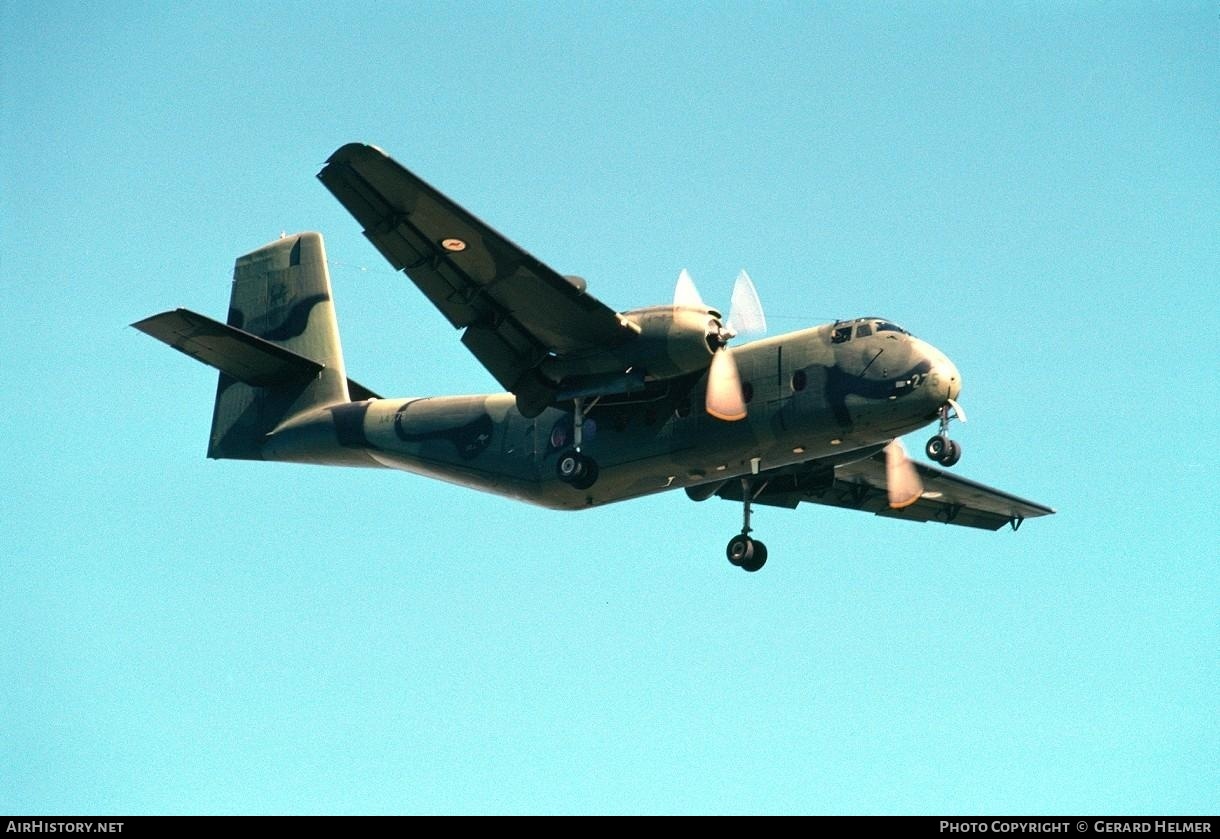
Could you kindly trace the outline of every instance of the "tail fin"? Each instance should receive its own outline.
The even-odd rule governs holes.
[[[304,233],[276,240],[236,260],[227,326],[187,310],[168,311],[134,324],[137,328],[220,370],[208,452],[209,458],[262,459],[262,444],[267,434],[287,419],[299,413],[325,405],[350,402],[352,389],[363,399],[375,395],[346,378],[322,235],[315,233]]]
[[[208,454],[210,458],[261,459],[261,446],[265,435],[290,416],[323,405],[350,401],[324,246],[320,233],[305,233],[276,240],[236,260],[227,324],[263,339],[322,365],[322,369],[310,380],[255,387],[222,371],[218,384]]]

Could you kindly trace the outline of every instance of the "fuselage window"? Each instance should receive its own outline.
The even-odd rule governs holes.
[[[792,375],[791,386],[794,391],[802,391],[807,386],[807,373],[803,370],[797,370]]]
[[[742,382],[742,396],[745,403],[751,402],[754,392],[753,385],[749,382]]]
[[[866,323],[862,323],[857,326],[855,336],[858,338],[870,336],[872,333],[872,326]]]
[[[841,326],[833,330],[831,340],[836,344],[846,342],[851,338],[851,326]]]

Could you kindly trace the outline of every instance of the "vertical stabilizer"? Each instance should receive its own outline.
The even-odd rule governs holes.
[[[237,259],[227,323],[322,365],[320,372],[309,380],[253,386],[222,372],[218,384],[208,454],[213,458],[262,459],[261,448],[266,434],[286,419],[298,413],[324,405],[350,401],[322,236],[312,232],[283,237]]]

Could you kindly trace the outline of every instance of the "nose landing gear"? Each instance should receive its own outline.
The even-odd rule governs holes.
[[[925,452],[930,459],[935,461],[946,467],[952,467],[961,459],[962,453],[961,444],[949,438],[949,423],[951,418],[956,418],[961,422],[967,422],[963,409],[951,398],[939,410],[939,428],[938,433],[927,441]]]
[[[751,529],[750,524],[753,487],[751,478],[742,477],[743,503],[743,527],[741,533],[733,537],[726,547],[726,555],[730,563],[750,573],[759,571],[767,561],[767,549],[764,543],[749,536]]]

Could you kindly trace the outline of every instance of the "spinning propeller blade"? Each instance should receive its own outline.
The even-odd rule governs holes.
[[[729,317],[725,325],[727,330],[735,336],[756,336],[764,334],[767,328],[765,315],[755,287],[744,267],[737,276],[732,293]]]
[[[693,279],[685,268],[680,273],[674,290],[673,303],[674,307],[695,308],[703,309],[707,308],[695,286]]]
[[[722,347],[714,353],[708,373],[705,406],[706,411],[712,416],[725,421],[739,421],[747,416],[746,406],[743,398],[740,378],[736,362],[728,348]]]
[[[909,459],[901,442],[895,439],[885,447],[886,469],[886,478],[889,506],[893,509],[901,509],[915,503],[923,493],[924,487],[914,465]]]

